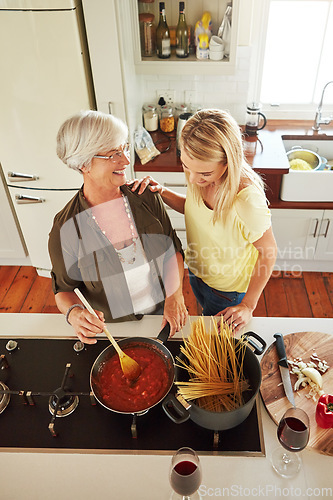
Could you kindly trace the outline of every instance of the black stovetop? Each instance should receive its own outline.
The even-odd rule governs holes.
[[[245,454],[264,455],[263,436],[261,430],[261,417],[256,403],[248,418],[241,424],[233,429],[221,431],[218,446],[213,445],[214,432],[199,426],[190,420],[181,424],[175,424],[168,418],[159,403],[145,414],[137,417],[137,438],[133,439],[131,431],[133,415],[119,414],[108,410],[99,404],[92,405],[90,397],[90,370],[95,360],[103,349],[109,345],[108,340],[98,340],[97,344],[86,346],[80,353],[76,353],[73,348],[75,341],[71,339],[23,339],[16,339],[18,347],[9,353],[5,347],[9,339],[0,339],[0,353],[5,355],[10,368],[0,371],[0,377],[11,391],[26,391],[52,393],[61,385],[67,363],[71,364],[71,376],[68,380],[67,386],[69,391],[85,393],[79,397],[79,404],[73,413],[65,417],[56,417],[55,422],[56,437],[52,436],[48,428],[52,417],[48,407],[49,395],[33,396],[35,405],[23,404],[22,395],[12,395],[8,406],[0,415],[0,451],[18,449],[25,451],[55,450],[64,451],[81,451],[123,453],[143,453],[148,454],[173,452],[183,446],[188,446],[194,449],[200,454]],[[180,340],[170,340],[165,344],[175,357],[179,352]]]

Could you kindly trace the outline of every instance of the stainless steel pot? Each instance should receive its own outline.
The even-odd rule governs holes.
[[[160,399],[160,400],[152,405],[137,412],[124,412],[116,410],[109,406],[104,400],[103,396],[100,391],[100,386],[99,382],[102,368],[110,358],[117,354],[115,349],[111,344],[99,354],[92,367],[90,375],[90,383],[91,389],[97,401],[107,409],[117,413],[126,414],[144,414],[151,408],[156,405],[159,404],[170,390],[174,382],[175,366],[173,357],[171,353],[164,345],[168,338],[170,333],[170,326],[168,322],[167,324],[161,331],[157,337],[157,339],[138,337],[128,338],[118,341],[119,346],[123,349],[129,346],[133,347],[134,346],[146,347],[150,349],[154,349],[165,358],[165,360],[169,375],[168,386],[165,392]]]
[[[163,401],[162,406],[165,412],[172,421],[178,424],[182,423],[190,419],[200,426],[216,431],[229,429],[235,427],[243,422],[250,413],[252,409],[261,384],[261,370],[259,362],[256,355],[261,355],[264,351],[266,347],[265,341],[259,336],[253,332],[248,332],[242,336],[241,340],[233,339],[234,343],[244,342],[253,346],[253,351],[246,345],[243,368],[245,378],[249,380],[250,390],[244,393],[245,403],[237,409],[231,411],[217,412],[211,412],[199,407],[193,402],[186,401],[177,390],[176,393],[170,392]],[[184,381],[188,380],[188,373],[186,369],[176,366],[175,377],[176,381]],[[255,338],[260,344],[254,343],[251,337]]]
[[[287,153],[288,160],[290,161],[294,159],[300,159],[305,161],[310,164],[313,170],[318,170],[321,166],[322,162],[322,158],[316,153],[315,152],[310,150],[304,149],[298,146],[295,146],[289,151]]]

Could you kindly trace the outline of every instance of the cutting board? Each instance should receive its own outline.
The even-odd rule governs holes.
[[[323,376],[323,392],[333,394],[333,335],[316,332],[299,332],[286,335],[284,337],[287,358],[293,360],[297,357],[301,357],[304,362],[310,362],[310,356],[315,352],[321,360],[325,360],[330,367]],[[286,410],[292,406],[286,397],[281,380],[280,370],[277,363],[278,359],[275,342],[268,349],[261,359],[262,380],[260,392],[267,410],[273,421],[277,424]],[[308,415],[310,419],[310,436],[308,447],[312,448],[323,454],[329,455],[333,456],[333,428],[329,429],[323,429],[318,426],[315,419],[316,402],[305,397],[311,387],[307,386],[295,392],[295,400],[296,406],[303,409]],[[292,374],[291,377],[292,387],[296,383],[297,376]]]

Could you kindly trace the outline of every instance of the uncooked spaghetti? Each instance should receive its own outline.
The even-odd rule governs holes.
[[[206,331],[203,316],[191,324],[191,332],[189,338],[184,340],[184,346],[181,346],[181,351],[186,359],[175,357],[179,367],[187,370],[189,377],[189,382],[181,381],[176,382],[180,393],[186,400],[195,401],[195,404],[209,411],[217,412],[234,410],[243,404],[243,392],[249,388],[248,382],[244,379],[243,366],[245,351],[245,345],[241,342],[234,339],[232,330],[227,323],[224,323],[222,316],[218,325],[217,318],[211,318],[210,332]]]

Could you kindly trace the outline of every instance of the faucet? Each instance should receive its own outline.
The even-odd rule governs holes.
[[[329,81],[329,82],[325,84],[324,89],[323,87],[321,98],[317,108],[313,127],[311,128],[315,131],[319,131],[320,129],[320,125],[328,125],[332,120],[333,116],[331,115],[332,116],[326,118],[322,118],[321,114],[322,110],[323,100],[325,91],[328,85],[332,84],[333,82],[333,81]]]

